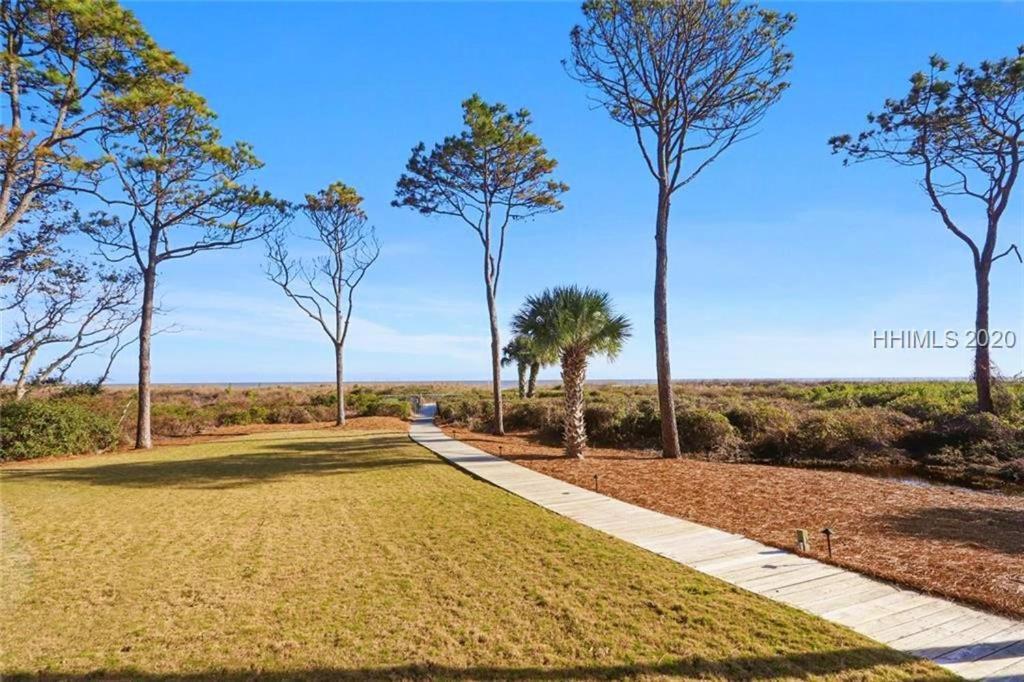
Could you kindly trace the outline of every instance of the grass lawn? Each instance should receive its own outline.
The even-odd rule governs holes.
[[[255,434],[244,438],[125,454],[18,465],[0,470],[3,530],[1,618],[2,674],[79,678],[89,675],[144,679],[266,678],[383,679],[422,677],[446,679],[640,677],[675,676],[720,679],[947,679],[944,673],[821,620],[746,593],[564,519],[456,471],[397,432],[322,430]]]

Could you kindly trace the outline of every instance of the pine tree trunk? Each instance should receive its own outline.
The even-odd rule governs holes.
[[[493,392],[494,418],[492,432],[496,435],[504,435],[503,414],[503,404],[501,390],[500,357],[500,335],[498,324],[494,287],[488,278],[487,283],[487,296],[491,341],[492,388]]]
[[[540,363],[535,362],[530,364],[529,380],[528,378],[526,397],[530,398],[534,397],[537,379],[540,367]]]
[[[336,371],[336,395],[337,403],[336,426],[345,426],[345,396],[343,380],[343,345],[335,343],[335,349]]]
[[[147,449],[152,447],[151,422],[151,346],[156,278],[156,266],[152,252],[149,264],[142,276],[144,284],[142,310],[140,321],[139,342],[138,395],[138,405],[135,449]],[[155,251],[155,242],[151,251]]]
[[[974,378],[977,395],[977,406],[980,411],[994,413],[994,406],[992,397],[989,325],[989,275],[991,263],[982,263],[977,266],[976,271],[977,296],[975,330],[976,335],[975,339]]]
[[[668,229],[670,205],[670,193],[668,188],[662,183],[659,188],[656,228],[656,269],[654,303],[654,312],[658,390],[661,423],[663,458],[677,458],[681,456],[675,412],[670,362],[667,301],[668,253]]]
[[[518,395],[522,400],[526,395],[526,381],[527,363],[518,360],[517,365]]]
[[[583,458],[586,452],[587,440],[584,416],[584,387],[587,362],[586,354],[578,351],[565,351],[562,357],[562,376],[565,405],[564,432],[564,444],[566,455],[570,457]]]

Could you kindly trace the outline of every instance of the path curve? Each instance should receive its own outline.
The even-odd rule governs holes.
[[[992,682],[1024,682],[1024,622],[990,614],[946,600],[899,587],[730,533],[643,508],[561,481],[484,452],[446,435],[433,422],[436,405],[425,405],[411,425],[410,438],[467,473],[568,518],[749,591],[798,608],[844,626],[902,652],[931,660],[966,679],[983,679]]]

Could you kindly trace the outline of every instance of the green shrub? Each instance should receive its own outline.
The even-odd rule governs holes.
[[[471,394],[464,397],[447,398],[438,402],[438,414],[442,421],[459,424],[471,429],[485,428],[493,422],[493,404],[490,399],[481,397],[477,394]]]
[[[101,414],[78,402],[52,399],[25,399],[20,401],[6,403],[0,406],[0,460],[21,460],[47,456],[83,454],[109,448],[117,444],[120,438],[117,422],[111,417]]]
[[[759,458],[777,460],[785,459],[792,447],[792,442],[797,430],[797,419],[792,412],[781,406],[765,401],[755,401],[732,407],[727,413],[727,417],[743,438],[752,455]]]
[[[402,419],[409,419],[412,415],[411,405],[406,400],[390,399],[378,399],[366,405],[365,411],[360,413],[364,416],[385,416],[396,417]]]
[[[540,428],[544,421],[548,403],[535,398],[531,399],[509,401],[506,407],[504,419],[506,428],[512,430],[528,430]]]
[[[917,419],[932,420],[949,416],[963,409],[962,406],[934,393],[907,393],[893,400],[887,406]]]
[[[333,391],[327,392],[312,394],[309,398],[309,404],[313,406],[333,406],[337,405],[337,396],[336,392]],[[350,394],[349,398],[351,398],[355,394]]]
[[[661,431],[661,421],[659,407],[654,400],[647,398],[641,398],[632,403],[631,408],[623,415],[620,430],[621,445],[634,444],[638,446],[652,446],[660,443]]]
[[[540,422],[537,428],[538,435],[543,439],[548,441],[561,443],[564,433],[564,419],[565,415],[563,399],[543,401],[540,405]]]
[[[179,437],[199,434],[208,424],[203,413],[198,407],[190,404],[154,402],[151,408],[151,428],[154,435]]]
[[[371,406],[381,400],[376,394],[363,391],[353,391],[346,396],[346,411],[351,412],[357,415],[368,415],[372,409]],[[329,404],[334,406],[337,402]]]
[[[622,427],[626,409],[622,405],[597,402],[597,404],[587,404],[584,410],[584,418],[588,439],[592,443],[596,445],[619,445],[623,439]]]
[[[267,423],[269,418],[270,412],[269,408],[261,405],[253,405],[246,408],[224,411],[217,415],[216,422],[218,426],[228,426]]]
[[[296,405],[278,405],[269,408],[266,420],[267,423],[276,424],[291,424],[308,423],[317,421],[309,409]]]
[[[961,447],[983,441],[1006,442],[1014,440],[1016,434],[1012,426],[997,416],[987,413],[960,414],[945,415],[920,428],[908,433],[903,440],[903,445],[909,449],[918,452],[938,449],[947,446]]]
[[[708,409],[691,407],[677,410],[676,418],[681,448],[684,452],[718,454],[728,454],[735,449],[738,444],[736,431],[725,415]]]
[[[819,459],[840,461],[853,459],[866,453],[878,452],[895,447],[916,424],[913,419],[901,413],[883,408],[854,408],[812,412],[800,423],[796,433],[792,454],[797,458],[814,460]]]

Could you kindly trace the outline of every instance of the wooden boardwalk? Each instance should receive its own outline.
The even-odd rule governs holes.
[[[554,512],[752,592],[798,608],[844,626],[905,653],[932,660],[965,678],[1005,682],[1024,682],[1024,622],[1000,617],[879,581],[726,532],[649,510],[555,479],[487,453],[449,437],[432,423],[435,406],[429,405],[411,427],[412,439],[468,473]]]

